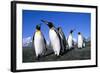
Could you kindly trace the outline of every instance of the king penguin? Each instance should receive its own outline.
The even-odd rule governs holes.
[[[74,30],[71,30],[67,40],[69,50],[72,49],[74,45],[73,36],[72,34]]]
[[[57,28],[61,39],[61,44],[62,42],[61,46],[62,44],[62,50],[61,48],[62,52],[65,52],[66,50],[66,38],[63,31],[61,27],[59,27]]]
[[[39,59],[41,55],[44,55],[47,49],[46,46],[46,41],[41,31],[41,29],[40,25],[36,25],[36,30],[33,37],[33,42],[35,50],[36,55],[36,59]]]
[[[85,47],[85,41],[81,33],[79,31],[78,34],[78,48],[82,48]]]
[[[57,30],[54,26],[52,22],[48,22],[48,21],[41,20],[42,22],[46,24],[49,28],[49,36],[51,45],[55,54],[55,55],[59,57],[60,55],[60,50],[61,52],[60,48],[61,50],[61,45],[60,38],[59,34]]]

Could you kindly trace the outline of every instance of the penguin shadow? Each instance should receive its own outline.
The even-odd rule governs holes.
[[[52,52],[45,54],[44,57],[48,56],[54,53]]]
[[[44,55],[40,55],[39,59],[35,59],[36,62],[47,61],[54,61],[55,59],[55,61],[59,60],[62,55],[61,54],[58,56],[54,54],[53,50],[48,50]]]
[[[46,54],[40,55],[38,59],[36,57],[35,60],[36,62],[47,61],[51,61],[56,60],[56,61],[60,59],[61,57],[65,55],[69,52],[75,49],[75,47],[72,47],[72,48],[64,50],[65,51],[61,51],[60,55],[58,56],[54,54],[53,50],[48,50],[44,53]]]
[[[75,49],[75,47],[71,47],[73,48],[67,49],[62,53],[61,52],[61,56],[62,56]]]
[[[48,61],[48,59],[52,54],[53,56],[54,52],[50,50],[49,50],[43,54],[38,57],[40,58],[35,58],[35,61],[39,61],[37,62],[44,61]]]

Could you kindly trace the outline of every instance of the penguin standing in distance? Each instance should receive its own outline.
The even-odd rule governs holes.
[[[59,27],[57,28],[61,39],[62,50],[61,48],[62,52],[64,52],[66,51],[66,38],[63,31],[61,27]]]
[[[74,45],[73,36],[72,34],[74,30],[71,30],[67,40],[68,48],[69,50],[73,48]]]
[[[81,33],[79,31],[78,34],[78,48],[84,48],[85,46],[85,41]]]
[[[41,20],[42,22],[46,24],[49,28],[49,36],[51,45],[55,54],[55,55],[59,57],[60,56],[61,46],[61,41],[58,30],[55,28],[52,22],[48,22],[48,21]]]
[[[36,55],[36,59],[39,59],[41,55],[44,55],[47,49],[46,46],[46,41],[41,31],[41,29],[40,25],[36,25],[36,30],[33,37],[33,43],[35,50]]]

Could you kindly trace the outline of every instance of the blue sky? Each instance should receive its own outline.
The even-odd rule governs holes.
[[[73,36],[76,40],[77,38],[77,33],[80,31],[83,35],[83,36],[87,38],[89,37],[91,33],[90,34],[91,26],[91,14],[89,13],[69,12],[59,12],[47,11],[43,11],[27,10],[23,10],[22,15],[23,13],[22,17],[23,17],[22,21],[23,19],[22,23],[23,27],[22,28],[22,36],[23,36],[22,38],[32,37],[34,32],[35,32],[35,29],[36,25],[41,23],[41,30],[46,40],[49,40],[49,29],[46,25],[41,22],[41,18],[42,19],[53,22],[56,28],[57,27],[59,26],[62,27],[63,30],[66,37],[68,37],[69,33],[69,32],[71,29],[75,29],[75,33],[74,31]]]

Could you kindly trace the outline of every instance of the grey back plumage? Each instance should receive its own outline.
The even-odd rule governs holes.
[[[56,28],[58,29],[58,32],[60,36],[61,42],[62,51],[63,53],[66,49],[66,39],[63,31],[61,27]]]

